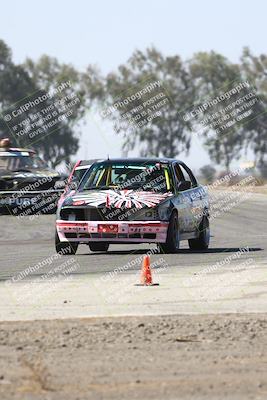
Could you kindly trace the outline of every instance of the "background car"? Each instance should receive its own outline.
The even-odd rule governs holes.
[[[31,149],[15,148],[11,147],[9,139],[5,138],[0,141],[0,213],[10,213],[23,215],[31,213],[46,212],[55,212],[57,202],[64,189],[57,184],[67,176],[59,173],[51,168],[37,155],[35,151]]]

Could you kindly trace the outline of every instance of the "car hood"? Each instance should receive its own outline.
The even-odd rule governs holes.
[[[80,192],[76,192],[73,194],[68,195],[63,204],[63,206],[81,206],[96,207],[119,208],[133,208],[154,207],[165,200],[169,197],[173,196],[173,193],[169,192],[164,193],[160,193],[153,191],[125,190],[112,190],[93,190]]]
[[[60,175],[58,172],[48,169],[34,169],[27,168],[17,171],[4,170],[0,170],[0,179],[4,179],[17,178],[22,179],[41,178],[48,177],[48,176],[53,178],[60,177]]]

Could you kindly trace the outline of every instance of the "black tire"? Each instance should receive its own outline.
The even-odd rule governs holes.
[[[207,216],[204,216],[199,228],[199,237],[195,239],[189,239],[188,241],[190,250],[205,250],[209,248],[210,235],[209,220]]]
[[[173,212],[170,219],[167,235],[166,243],[162,244],[163,243],[159,244],[160,249],[165,253],[175,253],[179,250],[180,244],[180,238],[179,229],[178,216],[177,212]]]
[[[61,254],[62,255],[75,255],[78,248],[79,243],[73,242],[72,243],[68,242],[60,242],[57,231],[56,230],[55,237],[55,244],[56,252]]]
[[[87,245],[89,245],[89,249],[93,252],[104,252],[108,251],[109,245],[109,243],[103,242],[92,242]]]

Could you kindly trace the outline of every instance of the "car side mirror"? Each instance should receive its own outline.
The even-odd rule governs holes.
[[[178,191],[183,191],[191,189],[191,181],[180,181],[178,185]]]
[[[65,188],[64,193],[67,194],[73,190],[75,191],[77,190],[79,185],[79,181],[75,178],[70,181],[70,182],[66,184]]]

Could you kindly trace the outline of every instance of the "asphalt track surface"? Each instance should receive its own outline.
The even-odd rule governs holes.
[[[161,284],[157,287],[143,288],[133,286],[139,281],[140,259],[146,251],[156,247],[152,245],[111,245],[108,253],[91,253],[87,245],[80,245],[76,256],[66,256],[32,272],[22,279],[20,283],[7,287],[6,280],[17,279],[20,273],[55,255],[54,242],[54,227],[55,215],[34,216],[21,219],[11,216],[0,216],[1,235],[0,248],[0,296],[1,300],[0,315],[2,320],[64,317],[157,314],[225,312],[265,312],[267,308],[267,277],[266,273],[267,261],[267,200],[265,194],[251,194],[244,199],[224,210],[219,206],[211,221],[211,242],[209,250],[204,252],[189,252],[187,242],[183,242],[179,254],[152,254],[151,260],[155,268],[154,280]],[[76,267],[68,274],[72,280],[62,279],[61,286],[32,302],[37,291],[30,292],[29,283],[32,279],[39,283],[39,291],[43,284],[42,275],[48,271],[59,266],[68,259],[70,264]],[[215,265],[218,261],[223,263],[203,276],[205,280],[191,280],[201,271]],[[27,315],[22,314],[23,306],[33,304]],[[234,258],[241,247],[247,249],[241,256]],[[224,290],[218,299],[216,295],[217,287]],[[51,287],[51,281],[46,281],[46,287]],[[206,281],[208,290],[203,289]],[[114,276],[114,269],[120,270]],[[205,299],[206,292],[209,297]]]

